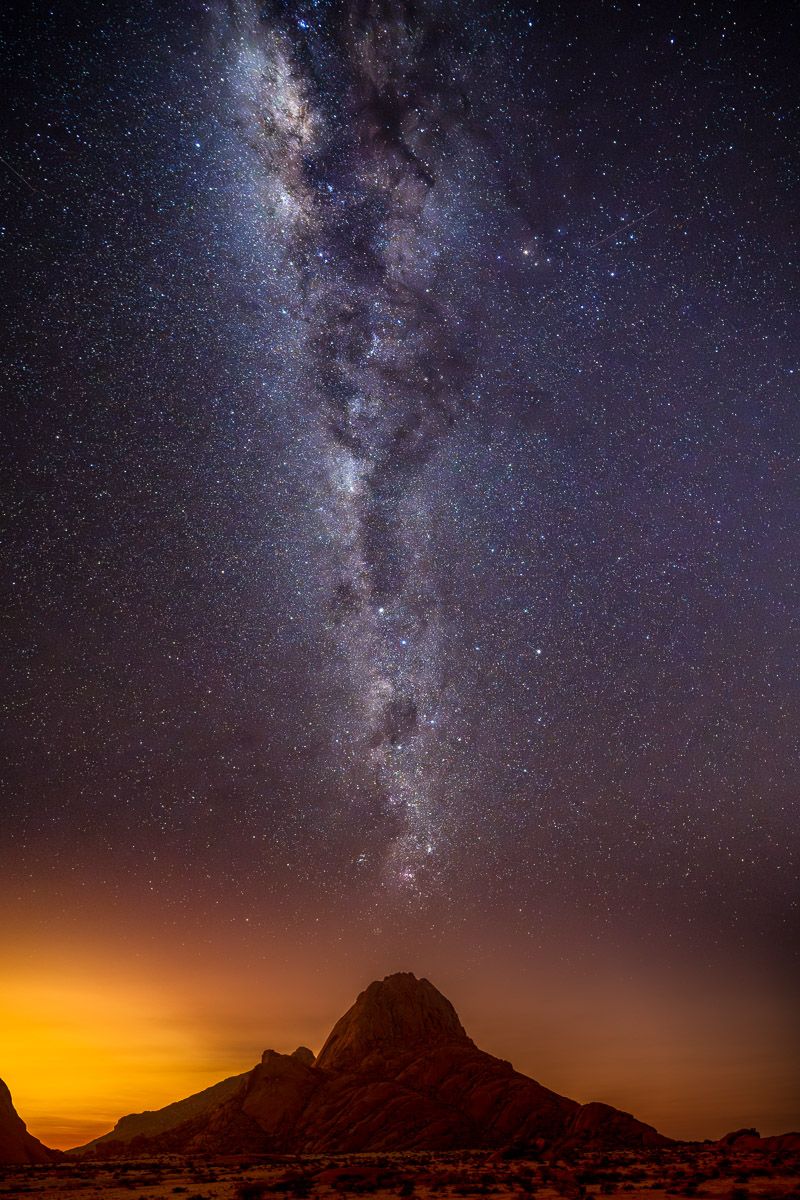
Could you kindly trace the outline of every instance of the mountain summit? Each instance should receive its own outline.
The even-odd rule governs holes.
[[[397,973],[374,982],[360,994],[353,1005],[334,1026],[316,1060],[316,1067],[327,1070],[362,1069],[372,1061],[422,1043],[429,1044],[450,1041],[470,1042],[453,1006],[426,978],[418,979],[411,973]]]
[[[111,1133],[78,1151],[113,1156],[164,1154],[339,1153],[393,1150],[439,1150],[500,1147],[512,1144],[538,1149],[571,1145],[640,1147],[667,1144],[668,1140],[629,1114],[600,1103],[582,1105],[552,1091],[475,1046],[464,1029],[452,1004],[427,980],[401,972],[370,984],[333,1028],[317,1058],[303,1046],[290,1055],[267,1050],[254,1070],[157,1112],[123,1118]]]

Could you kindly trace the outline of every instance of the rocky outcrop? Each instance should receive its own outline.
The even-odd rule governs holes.
[[[315,1093],[324,1082],[324,1076],[311,1065],[294,1055],[288,1056],[269,1050],[264,1052],[261,1063],[252,1073],[242,1104],[243,1110],[254,1119],[267,1136],[271,1148],[282,1149],[292,1146],[296,1138],[298,1129]]]
[[[725,1135],[716,1144],[721,1148],[727,1150],[734,1150],[740,1153],[754,1152],[782,1156],[795,1156],[800,1155],[800,1132],[790,1132],[778,1135],[761,1136],[755,1128],[739,1129]]]
[[[8,1086],[0,1079],[0,1165],[24,1165],[49,1163],[64,1157],[60,1151],[50,1149],[28,1132],[25,1123],[16,1112]]]
[[[637,1120],[629,1113],[598,1102],[592,1102],[578,1107],[571,1120],[561,1145],[609,1147],[620,1145],[643,1148],[665,1145],[669,1141],[653,1127]]]
[[[453,1006],[429,981],[398,973],[370,985],[334,1027],[317,1058],[304,1046],[288,1056],[268,1049],[253,1072],[224,1082],[232,1089],[215,1096],[215,1088],[155,1113],[125,1119],[95,1147],[102,1153],[340,1153],[387,1150],[434,1150],[528,1146],[538,1149],[559,1145],[646,1146],[666,1144],[668,1140],[630,1115],[603,1104],[581,1105],[552,1091],[475,1046],[464,1029]],[[126,1142],[119,1133],[136,1132]]]

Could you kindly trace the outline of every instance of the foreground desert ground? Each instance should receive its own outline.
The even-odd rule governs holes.
[[[674,1197],[706,1197],[718,1200],[798,1200],[800,1196],[800,1161],[795,1157],[774,1158],[761,1152],[722,1152],[717,1145],[678,1146],[639,1154],[588,1152],[564,1162],[518,1157],[512,1152],[465,1152],[286,1157],[247,1161],[219,1160],[195,1163],[165,1159],[145,1161],[68,1161],[55,1167],[0,1168],[0,1199],[23,1197],[32,1200],[66,1197],[76,1200],[156,1200],[257,1200],[270,1196],[335,1198],[349,1196],[437,1198],[485,1196],[556,1200],[560,1198],[620,1197],[665,1200]]]

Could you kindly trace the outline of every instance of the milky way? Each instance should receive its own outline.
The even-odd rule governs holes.
[[[796,1128],[800,730],[798,479],[800,345],[796,13],[785,5],[345,0],[108,0],[39,6],[12,0],[0,10],[6,102],[0,121],[4,441],[2,831],[0,835],[0,947],[28,981],[17,1006],[31,1028],[46,973],[47,1012],[60,1014],[65,970],[85,1018],[85,988],[143,972],[153,997],[183,968],[189,1026],[216,988],[228,1071],[248,1065],[255,1045],[291,1046],[330,1021],[369,979],[402,969],[428,975],[455,1000],[479,1038],[571,1096],[603,1098],[695,1137],[748,1124]],[[262,996],[285,1001],[285,1041],[275,1041]],[[696,1117],[676,1121],[690,1096]]]
[[[328,488],[320,513],[333,542],[329,609],[352,690],[352,727],[345,728],[353,787],[392,818],[396,829],[387,852],[386,873],[393,881],[415,886],[420,869],[434,864],[441,832],[436,795],[441,786],[429,743],[439,737],[443,686],[440,639],[441,606],[430,564],[430,529],[421,475],[440,451],[466,403],[464,390],[470,350],[459,342],[442,299],[437,228],[448,217],[446,192],[438,183],[440,144],[458,119],[463,123],[467,106],[438,50],[445,32],[433,14],[418,15],[412,5],[376,4],[345,8],[328,15],[243,16],[238,23],[234,72],[243,84],[247,132],[260,157],[264,175],[264,200],[274,215],[294,288],[289,304],[303,324],[294,350],[303,362],[296,385],[300,402],[311,407]]]
[[[103,888],[124,904],[140,891],[189,922],[213,910],[254,928],[273,904],[296,919],[337,904],[376,930],[422,920],[438,938],[475,912],[523,948],[552,922],[572,921],[586,941],[680,935],[701,955],[736,944],[789,946],[796,915],[797,680],[795,110],[785,30],[737,11],[544,5],[320,3],[149,5],[74,18],[59,8],[35,28],[9,13],[6,34],[15,79],[1,153],[8,277],[6,320],[13,489],[6,575],[9,642],[9,883],[22,895],[43,870],[55,889]]]

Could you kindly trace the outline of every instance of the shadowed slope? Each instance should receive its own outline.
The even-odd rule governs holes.
[[[158,1110],[149,1110],[123,1116],[109,1132],[72,1151],[87,1150],[111,1141],[127,1143],[140,1136],[149,1137],[164,1133],[219,1106],[235,1094],[249,1077],[249,1071],[236,1076],[230,1077],[208,1088]]]

